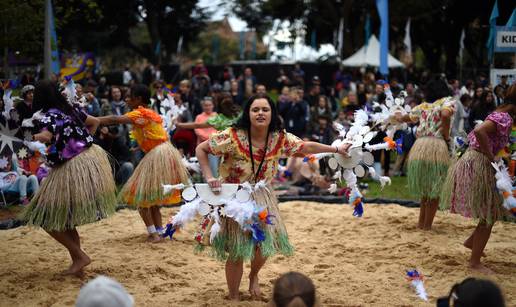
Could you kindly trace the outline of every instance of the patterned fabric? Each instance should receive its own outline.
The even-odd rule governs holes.
[[[222,114],[217,114],[217,115],[207,120],[207,123],[214,127],[216,130],[220,131],[224,130],[228,128],[237,122],[241,115],[241,114],[238,115],[232,118],[230,118]]]
[[[511,130],[512,124],[512,120],[511,116],[507,113],[503,112],[493,112],[485,119],[492,121],[496,126],[496,132],[489,135],[488,144],[491,152],[494,156],[507,145],[509,141],[509,137]],[[468,136],[469,144],[470,148],[478,150],[480,147],[473,130]]]
[[[91,136],[84,123],[87,117],[85,112],[75,109],[75,117],[68,115],[57,109],[49,109],[46,113],[37,123],[38,127],[42,130],[49,131],[52,135],[51,145],[47,149],[47,160],[49,165],[53,166],[61,164],[71,159],[90,147],[93,143],[93,137]]]
[[[446,97],[438,100],[433,103],[423,103],[417,106],[411,111],[410,116],[413,121],[419,121],[418,127],[416,131],[416,138],[430,136],[434,137],[443,138],[440,129],[442,124],[441,113],[444,110],[449,110],[453,115],[455,107],[455,101],[450,98],[452,97]],[[453,119],[450,121],[453,122]]]
[[[162,118],[157,113],[150,109],[139,106],[137,109],[127,113],[124,115],[131,119],[133,126],[129,136],[135,140],[143,151],[148,152],[157,146],[167,141],[168,137],[162,123]]]
[[[242,183],[247,181],[252,182],[254,175],[252,172],[252,164],[249,151],[249,144],[247,132],[233,128],[229,128],[211,136],[208,143],[211,153],[222,157],[219,169],[220,176],[225,183]],[[267,148],[267,152],[261,169],[255,181],[265,180],[270,181],[276,174],[278,167],[278,161],[280,156],[292,156],[299,152],[303,145],[303,141],[294,135],[283,131],[272,133]],[[253,146],[253,152],[255,167],[256,172],[263,156],[263,150]]]

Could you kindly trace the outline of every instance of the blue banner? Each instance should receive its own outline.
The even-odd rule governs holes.
[[[499,14],[497,2],[497,0],[496,0],[493,7],[491,15],[489,20],[490,28],[489,37],[486,44],[486,48],[488,48],[488,60],[491,64],[492,61],[495,42],[496,30],[496,19],[498,18]]]
[[[389,72],[388,67],[388,60],[389,38],[389,25],[388,0],[376,0],[376,4],[379,16],[381,21],[380,36],[380,66],[379,70],[382,75],[387,76]]]
[[[50,11],[49,9],[50,17],[50,25],[51,47],[51,70],[54,74],[59,75],[60,71],[60,65],[58,49],[58,44],[56,32],[55,27],[55,22],[53,13],[53,9],[51,1],[50,2]]]

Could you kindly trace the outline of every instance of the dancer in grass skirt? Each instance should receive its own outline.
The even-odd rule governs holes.
[[[418,123],[416,134],[417,139],[409,153],[407,165],[409,191],[414,195],[420,198],[420,211],[418,223],[418,228],[425,230],[430,230],[438,207],[441,191],[451,160],[449,149],[450,135],[450,125],[454,110],[454,101],[449,97],[450,91],[445,81],[437,78],[427,83],[426,94],[427,101],[435,101],[431,103],[423,103],[414,108],[409,115],[401,116],[396,116],[399,121]]]
[[[121,116],[107,116],[99,118],[102,125],[132,124],[130,135],[138,144],[145,154],[132,175],[120,192],[120,199],[125,203],[137,207],[142,218],[147,228],[149,242],[157,242],[161,240],[160,233],[162,226],[162,218],[159,206],[179,203],[181,199],[178,191],[169,195],[163,194],[162,184],[188,183],[188,172],[182,163],[180,154],[170,142],[167,133],[163,126],[163,119],[156,113],[147,107],[150,103],[150,91],[146,85],[136,85],[131,88],[131,95],[128,104],[133,110]]]
[[[90,263],[90,259],[81,248],[79,235],[75,227],[94,222],[104,218],[115,212],[116,202],[116,190],[111,168],[106,152],[98,146],[93,143],[93,138],[90,133],[94,133],[99,124],[98,120],[71,106],[59,92],[56,84],[49,81],[42,81],[35,88],[34,94],[33,111],[43,111],[43,116],[35,122],[35,128],[40,132],[34,135],[35,140],[48,144],[47,155],[47,162],[52,168],[49,174],[24,212],[21,218],[30,226],[40,226],[56,240],[67,248],[72,259],[72,264],[64,273],[82,276],[84,267]]]
[[[216,193],[221,191],[221,183],[257,183],[264,180],[268,185],[277,172],[279,158],[283,156],[303,155],[316,153],[333,152],[346,153],[350,144],[334,147],[313,142],[305,142],[293,135],[286,132],[280,128],[280,122],[275,103],[268,96],[258,95],[250,98],[244,109],[242,116],[235,126],[218,133],[211,135],[209,139],[198,146],[196,151],[204,176],[212,190]],[[226,276],[230,299],[239,300],[239,287],[243,272],[243,262],[251,259],[251,266],[249,291],[253,297],[260,297],[260,290],[258,280],[258,273],[268,258],[278,253],[289,256],[293,254],[293,248],[289,241],[288,236],[279,211],[276,198],[272,193],[273,189],[270,185],[266,188],[258,189],[251,195],[259,206],[267,208],[269,214],[274,216],[272,224],[265,224],[265,240],[259,243],[254,242],[250,233],[244,231],[234,220],[222,217],[221,230],[215,237],[211,246],[215,255],[222,260],[226,260]],[[223,157],[219,168],[220,179],[214,178],[209,167],[208,154],[212,154]],[[209,233],[210,224],[204,232]]]
[[[496,187],[495,171],[490,162],[497,159],[496,155],[508,144],[513,121],[516,115],[516,85],[512,85],[507,92],[505,103],[500,106],[468,135],[469,147],[462,157],[450,169],[445,183],[441,205],[443,209],[450,208],[451,212],[478,219],[478,224],[474,231],[464,243],[464,246],[472,250],[469,264],[472,269],[481,271],[485,273],[491,273],[491,270],[483,266],[480,260],[491,233],[492,228],[495,222],[505,216],[507,212],[502,205],[503,199]]]

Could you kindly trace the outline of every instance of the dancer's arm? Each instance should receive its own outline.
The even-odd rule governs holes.
[[[312,154],[325,153],[334,153],[347,154],[349,148],[350,148],[351,144],[347,143],[342,144],[339,146],[332,146],[319,143],[318,142],[306,141],[307,142],[303,142],[303,145],[300,150],[300,153],[304,155]]]
[[[209,185],[211,189],[219,189],[221,187],[221,183],[219,179],[213,177],[209,164],[208,155],[210,152],[208,140],[199,144],[196,148],[196,156],[200,165],[202,173],[205,179]],[[218,191],[214,190],[215,194]]]
[[[450,140],[450,131],[451,117],[452,113],[449,110],[445,109],[441,111],[441,133],[443,137],[444,140],[448,143]]]
[[[191,123],[176,123],[176,127],[178,128],[185,129],[196,129],[209,128],[214,127],[206,122],[202,123],[189,122]]]
[[[494,161],[495,157],[491,152],[489,148],[489,134],[493,134],[496,133],[496,124],[490,120],[486,120],[481,124],[475,127],[474,132],[476,138],[479,144],[479,151],[486,155],[491,161]]]
[[[121,124],[132,124],[132,120],[127,116],[123,115],[120,116],[113,115],[109,116],[105,116],[96,118],[99,120],[99,124],[107,126]]]
[[[91,116],[88,115],[85,121],[85,123],[91,135],[95,134],[96,131],[100,124],[100,120],[98,118]]]
[[[413,123],[415,122],[412,117],[408,114],[402,115],[401,113],[397,112],[396,112],[393,117],[397,122],[404,123]]]
[[[46,130],[45,130],[41,132],[33,135],[33,140],[48,144],[49,142],[50,144],[53,135],[52,133]]]

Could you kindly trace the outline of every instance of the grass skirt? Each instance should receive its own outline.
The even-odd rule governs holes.
[[[177,150],[171,143],[167,141],[155,147],[151,151],[147,152],[134,171],[134,172],[120,192],[120,197],[122,202],[142,208],[147,208],[164,204],[175,204],[181,201],[180,191],[176,190],[169,195],[164,195],[162,184],[169,184],[188,183],[188,172],[182,163],[180,154]]]
[[[116,189],[111,167],[106,153],[100,146],[93,145],[67,162],[53,168],[21,216],[22,220],[26,221],[28,226],[38,226],[48,231],[64,231],[82,225],[94,222],[107,217],[115,212],[116,204]]]
[[[221,218],[221,231],[214,239],[211,248],[212,255],[219,260],[223,261],[227,260],[234,261],[247,261],[253,259],[256,247],[260,247],[261,255],[267,258],[279,253],[287,256],[291,256],[294,250],[289,241],[287,232],[280,215],[277,198],[270,192],[273,188],[269,187],[266,189],[260,189],[252,194],[252,196],[259,206],[263,208],[267,208],[270,214],[274,216],[272,219],[272,225],[264,224],[265,240],[257,244],[253,240],[250,232],[244,232],[239,225],[231,218]],[[202,243],[208,246],[211,223],[207,228]],[[204,245],[199,245],[200,249],[204,249]]]
[[[408,174],[408,179],[409,191],[415,196],[421,198],[435,199],[440,197],[442,186],[447,174],[448,169],[451,161],[446,142],[442,139],[434,137],[424,137],[417,139],[410,151],[407,164]]]
[[[443,190],[441,204],[442,209],[450,209],[451,212],[460,214],[466,217],[472,217],[491,224],[505,216],[506,210],[502,207],[503,199],[497,190],[496,186],[495,171],[491,164],[489,159],[483,154],[475,150],[468,149],[464,155],[451,167],[448,173]]]

